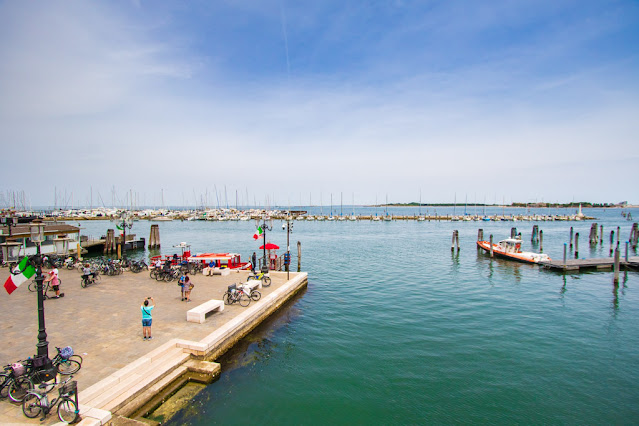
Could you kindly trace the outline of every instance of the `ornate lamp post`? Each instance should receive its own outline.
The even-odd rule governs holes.
[[[130,219],[127,213],[124,212],[117,223],[116,222],[116,227],[123,232],[122,236],[121,249],[121,257],[123,258],[125,257],[125,253],[126,247],[125,249],[126,239],[126,230],[132,228],[133,224]]]
[[[270,226],[266,224],[266,216],[264,216],[262,220],[263,222],[261,226],[262,227],[263,243],[263,256],[264,262],[262,267],[261,270],[262,273],[268,273],[269,269],[269,268],[266,256],[266,230],[271,231],[272,229],[272,223],[271,226]],[[260,226],[258,221],[258,227]]]
[[[48,344],[45,323],[43,287],[44,278],[41,269],[42,265],[41,250],[41,244],[44,240],[44,229],[45,225],[42,223],[33,221],[30,226],[31,239],[37,246],[37,253],[34,259],[36,270],[36,277],[38,301],[38,323],[39,333],[38,331],[37,356],[39,357],[43,356],[48,358]]]
[[[16,226],[18,222],[18,218],[14,216],[2,216],[4,217],[0,218],[0,224],[1,222],[4,227],[4,225],[8,226],[9,238],[12,234],[11,230],[12,226]]]
[[[293,232],[293,223],[289,215],[287,215],[286,223],[281,226],[287,231],[287,252],[284,256],[285,265],[287,273],[287,280],[289,279],[290,275],[290,233]]]

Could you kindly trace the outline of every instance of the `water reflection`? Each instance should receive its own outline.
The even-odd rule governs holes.
[[[302,290],[287,303],[288,306],[282,308],[272,315],[269,319],[258,326],[234,346],[217,361],[222,365],[222,374],[228,373],[236,369],[243,368],[250,368],[257,364],[267,364],[273,352],[282,349],[277,342],[283,340],[274,338],[275,335],[287,330],[290,324],[302,315],[302,311],[296,304],[303,296],[306,290]],[[290,352],[291,348],[286,347],[291,342],[284,342],[284,353]]]

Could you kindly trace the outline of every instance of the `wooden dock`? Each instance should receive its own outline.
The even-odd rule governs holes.
[[[539,262],[539,265],[549,269],[563,271],[577,271],[583,269],[593,269],[604,270],[608,269],[612,270],[614,266],[614,257],[607,257],[605,258],[577,259],[567,259],[564,264],[564,260],[554,260],[547,262]],[[621,258],[619,263],[621,268],[626,269],[639,269],[639,256],[628,257],[628,261],[626,262],[625,258]]]

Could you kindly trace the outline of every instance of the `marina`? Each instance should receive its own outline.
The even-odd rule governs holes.
[[[472,422],[474,412],[482,412],[482,421],[505,422],[578,420],[610,423],[639,416],[633,401],[639,395],[636,348],[639,337],[638,318],[633,307],[639,302],[637,271],[622,269],[617,286],[608,271],[594,269],[559,271],[490,256],[475,250],[479,225],[486,236],[521,234],[531,251],[547,253],[553,260],[562,259],[564,244],[570,243],[570,232],[588,235],[592,222],[541,221],[530,225],[544,240],[531,238],[529,226],[513,231],[513,222],[432,221],[389,221],[383,226],[373,221],[298,221],[290,238],[303,244],[308,289],[270,315],[264,324],[231,345],[223,355],[185,356],[173,339],[198,343],[225,329],[221,319],[253,309],[234,305],[206,314],[203,323],[187,321],[187,312],[211,299],[218,299],[227,282],[216,290],[209,284],[248,273],[194,277],[193,306],[184,306],[175,283],[158,283],[142,273],[108,277],[94,287],[80,288],[78,271],[63,271],[63,282],[66,298],[47,301],[47,329],[51,344],[70,344],[86,361],[78,376],[81,403],[90,402],[116,419],[123,416],[178,425],[232,422],[236,418],[229,409],[242,409],[237,395],[253,401],[254,409],[242,415],[246,422],[259,422],[264,416],[292,420],[316,415],[329,422],[349,418],[362,422],[390,421],[399,412],[404,419],[419,421],[425,411],[433,423]],[[134,223],[131,232],[148,236],[152,226],[160,226],[163,248],[128,252],[128,257],[170,256],[184,240],[193,254],[215,252],[240,254],[246,260],[263,242],[254,240],[254,221],[169,221],[157,224],[142,220]],[[0,359],[10,361],[32,352],[36,333],[32,294],[21,288],[0,302],[28,306],[17,312],[16,322],[28,325],[23,329],[5,323],[0,330],[4,338],[19,345],[5,345]],[[139,329],[139,302],[151,294],[158,300],[157,317],[154,311],[154,340],[143,343]],[[633,227],[615,211],[588,211],[604,229],[626,238]],[[139,378],[120,383],[139,383],[141,389],[119,392],[119,401],[100,394],[94,386],[105,380],[112,384],[133,371]],[[82,322],[95,321],[97,310],[104,319],[76,336],[65,333],[66,318],[73,314]],[[607,258],[608,241],[581,247],[580,258]],[[284,247],[287,234],[275,220],[265,239]],[[110,225],[108,221],[85,221],[82,234],[97,235]],[[162,360],[161,378],[152,378],[139,360]],[[387,303],[400,292],[415,293],[403,303]],[[1,401],[0,407],[24,422],[16,407]],[[513,396],[514,391],[536,401],[534,409]],[[601,394],[615,399],[618,409],[611,413]],[[396,394],[392,410],[379,403],[390,396]],[[625,364],[606,363],[607,358],[621,356]],[[172,399],[188,393],[186,406]],[[489,401],[498,401],[496,410],[484,410]],[[457,237],[455,250],[449,250],[451,233]],[[294,403],[307,391],[303,409]],[[353,411],[353,398],[366,409]],[[629,245],[629,258],[634,261],[637,252]],[[567,361],[556,367],[557,354]],[[273,278],[287,276],[282,272],[271,272]],[[262,299],[276,288],[265,289]],[[380,375],[379,364],[388,366]],[[367,214],[364,207],[354,213]]]

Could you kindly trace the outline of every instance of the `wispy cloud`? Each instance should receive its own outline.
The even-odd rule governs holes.
[[[573,197],[558,182],[564,182],[567,172],[583,177],[594,154],[601,167],[598,180],[589,186],[594,202],[630,198],[631,186],[625,182],[610,184],[621,163],[620,152],[630,152],[635,143],[639,102],[636,69],[639,61],[631,42],[637,39],[637,6],[622,1],[602,15],[598,3],[459,3],[372,5],[323,2],[306,5],[282,2],[156,3],[64,2],[0,3],[0,139],[7,150],[27,147],[42,158],[27,177],[18,163],[6,165],[0,176],[7,188],[26,189],[36,204],[50,204],[53,185],[86,195],[90,185],[107,193],[114,186],[152,195],[164,187],[168,203],[181,203],[181,194],[227,184],[259,200],[276,191],[278,199],[299,199],[299,193],[357,192],[360,202],[373,202],[376,194],[387,194],[397,201],[411,201],[422,187],[424,201],[448,200],[453,193],[498,194],[526,200],[546,192],[550,198]],[[482,178],[501,172],[513,177],[532,175],[544,188],[518,187],[517,179]],[[290,64],[288,76],[281,7],[285,8]]]

